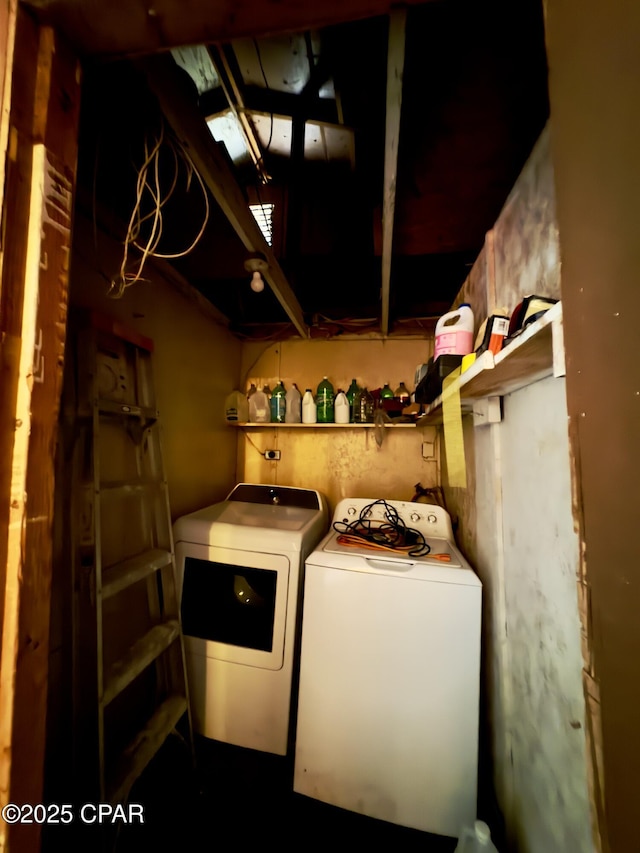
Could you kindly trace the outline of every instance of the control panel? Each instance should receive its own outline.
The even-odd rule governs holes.
[[[373,498],[347,498],[339,501],[333,516],[333,521],[343,521],[349,524],[361,517],[372,520],[387,521],[388,507],[392,507],[398,514],[404,524],[419,531],[427,538],[441,538],[454,542],[450,516],[444,508],[437,505]]]

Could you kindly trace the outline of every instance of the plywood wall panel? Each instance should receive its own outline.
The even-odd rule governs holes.
[[[238,382],[241,344],[223,327],[205,316],[150,265],[146,266],[144,277],[151,280],[139,282],[127,289],[122,299],[109,298],[107,276],[120,268],[122,247],[100,232],[99,253],[95,252],[92,226],[85,218],[77,217],[71,275],[71,300],[73,305],[92,308],[117,317],[128,326],[151,338],[155,344],[153,365],[157,400],[162,422],[165,465],[169,486],[172,517],[176,517],[222,499],[236,482],[236,435],[226,427],[223,417],[225,397]]]
[[[549,378],[505,398],[501,448],[506,614],[513,701],[509,723],[512,739],[514,784],[519,793],[514,815],[519,848],[530,853],[589,853],[593,850],[587,776],[584,699],[582,681],[582,659],[576,585],[579,563],[578,538],[573,526],[564,380]]]
[[[493,229],[495,258],[495,306],[505,306],[510,312],[523,297],[532,294],[560,299],[560,256],[558,230],[556,221],[554,177],[550,151],[550,129],[547,125],[535,146],[500,214]]]
[[[413,496],[415,484],[419,482],[426,488],[438,484],[437,460],[426,461],[422,457],[423,432],[413,427],[406,429],[386,429],[381,448],[377,445],[373,429],[271,429],[247,430],[238,447],[238,477],[250,482],[271,483],[319,489],[328,497],[332,509],[342,497],[378,497],[408,500]],[[280,377],[288,389],[294,381],[303,393],[308,386],[315,390],[325,374],[336,388],[347,388],[353,378],[372,389],[388,382],[394,390],[401,380],[413,391],[413,376],[417,365],[426,361],[432,350],[432,340],[397,341],[367,340],[332,341],[289,341],[271,345],[245,344],[243,351],[243,371],[245,386],[252,381],[259,385],[268,382],[272,388]],[[279,462],[268,462],[259,454],[266,449],[280,449],[282,456]]]

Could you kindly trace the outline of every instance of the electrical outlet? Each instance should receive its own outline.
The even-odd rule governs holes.
[[[277,450],[267,450],[263,453],[265,458],[270,461],[276,461],[280,460],[281,456],[281,451]]]

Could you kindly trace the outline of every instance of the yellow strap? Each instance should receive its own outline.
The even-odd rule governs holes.
[[[467,484],[466,475],[466,470],[459,381],[462,369],[458,368],[443,379],[443,391],[442,395],[444,439],[448,479],[448,486],[453,487],[466,488]]]

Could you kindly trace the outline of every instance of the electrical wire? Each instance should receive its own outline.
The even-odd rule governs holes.
[[[247,432],[243,430],[245,437],[252,447],[258,452],[260,456],[264,457],[264,452],[256,445]]]
[[[138,171],[136,186],[136,199],[128,224],[121,267],[118,275],[112,279],[109,295],[120,299],[126,289],[142,279],[142,272],[148,258],[177,259],[190,253],[202,237],[209,219],[210,207],[207,189],[189,154],[182,144],[172,136],[165,133],[164,121],[162,121],[158,136],[151,144],[146,137],[144,144],[144,160]],[[173,253],[159,252],[158,247],[163,235],[163,209],[174,193],[178,183],[181,167],[186,171],[186,191],[189,192],[195,174],[203,196],[205,208],[203,221],[197,235],[186,249]],[[168,189],[163,194],[160,173],[160,155],[163,147],[169,150],[173,159],[173,175]],[[141,259],[130,270],[129,253],[131,245],[141,253]],[[142,203],[146,193],[151,197],[152,209],[142,216]],[[143,226],[150,221],[150,231],[144,243],[141,237]]]
[[[341,521],[335,521],[332,526],[341,537],[347,537],[351,541],[346,541],[340,544],[353,544],[354,541],[362,543],[362,547],[373,547],[382,550],[390,550],[403,553],[413,557],[419,557],[428,555],[431,549],[421,532],[405,525],[396,508],[383,499],[379,499],[365,506],[361,510],[358,518],[351,522]],[[375,506],[381,506],[384,510],[384,520],[371,518]]]

